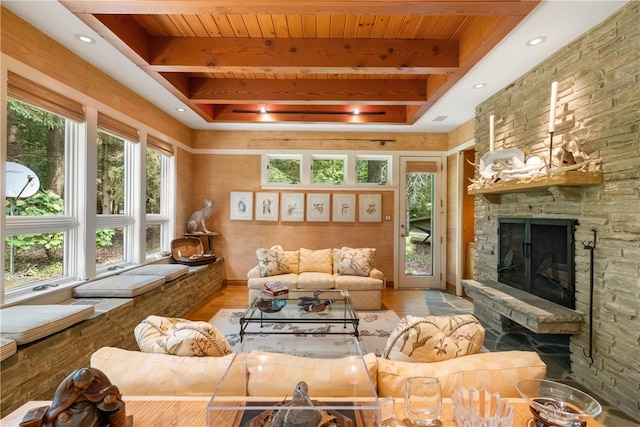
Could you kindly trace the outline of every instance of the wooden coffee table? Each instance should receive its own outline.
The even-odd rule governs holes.
[[[207,426],[207,407],[210,397],[128,397],[124,396],[127,415],[133,415],[134,427],[176,426],[201,427]],[[509,399],[515,410],[514,421],[514,427],[535,427],[532,415],[526,402],[522,399]],[[18,427],[25,413],[31,408],[48,405],[49,401],[32,401],[25,404],[1,420],[0,424],[4,427]],[[441,423],[443,427],[450,427],[454,426],[451,416],[451,399],[443,399],[443,412]],[[402,419],[406,417],[403,408],[401,399],[395,399],[396,418]],[[604,427],[599,423],[593,420],[587,422],[587,427]],[[229,425],[223,427],[242,427]]]
[[[285,302],[285,306],[276,312],[269,312],[269,309],[259,308],[260,298],[254,298],[240,318],[240,340],[242,341],[245,335],[278,334],[299,334],[299,331],[282,329],[265,331],[260,329],[266,324],[282,324],[286,323],[297,324],[340,324],[344,326],[336,331],[327,332],[327,334],[350,335],[358,337],[359,318],[347,291],[333,290],[322,290],[318,297],[321,301],[328,300],[334,301],[323,310],[318,312],[305,311],[298,303],[301,296],[312,296],[314,291],[291,291],[285,296],[278,296],[273,299]]]

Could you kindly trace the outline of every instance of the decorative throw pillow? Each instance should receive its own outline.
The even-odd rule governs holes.
[[[341,250],[340,257],[337,270],[337,274],[342,275],[351,275],[368,277],[373,266],[373,250],[369,248],[363,248],[355,249],[346,247],[342,247]]]
[[[434,316],[418,317],[409,315],[402,318],[389,337],[383,353],[384,358],[394,360],[416,362],[432,362],[446,360],[477,353],[481,350],[485,334],[485,329],[473,315]]]
[[[282,274],[290,273],[290,269],[285,252],[280,245],[275,245],[268,249],[262,248],[256,250],[256,255],[260,271],[263,277],[267,277]]]
[[[310,250],[311,249],[300,248],[300,264],[299,269],[300,273],[305,272],[319,272],[332,274],[332,249]]]
[[[193,321],[177,318],[169,318],[151,315],[135,327],[134,334],[140,350],[147,353],[157,353],[181,356],[223,356],[232,353],[229,343],[219,330],[209,323],[202,321]]]

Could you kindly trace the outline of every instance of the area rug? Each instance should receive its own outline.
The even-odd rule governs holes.
[[[397,314],[391,310],[377,310],[375,311],[358,311],[359,320],[359,343],[363,354],[372,353],[381,355],[391,332],[400,320]],[[293,335],[300,336],[327,337],[344,337],[341,335],[327,335],[328,331],[336,331],[344,326],[340,324],[294,324],[286,323],[282,324],[266,323],[263,327],[264,333],[257,336],[269,336],[269,331],[291,331]],[[243,309],[221,309],[209,322],[222,332],[229,342],[233,350],[237,351],[240,345],[239,326],[240,317],[244,311]]]

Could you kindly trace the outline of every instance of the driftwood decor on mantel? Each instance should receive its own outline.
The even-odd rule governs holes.
[[[491,203],[501,203],[501,194],[524,192],[528,190],[540,190],[552,187],[573,187],[597,185],[603,183],[603,174],[599,171],[594,172],[576,171],[565,171],[563,172],[549,173],[530,177],[492,183],[484,184],[475,183],[468,186],[468,193],[473,195],[477,194],[482,195]]]

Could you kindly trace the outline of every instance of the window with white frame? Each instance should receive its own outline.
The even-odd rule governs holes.
[[[356,156],[356,184],[371,184],[386,185],[390,180],[390,166],[391,160],[386,156]]]
[[[313,155],[311,163],[311,175],[313,184],[344,184],[346,176],[345,166],[346,166],[346,156],[318,155]]]
[[[175,164],[172,145],[148,136],[146,152],[141,150],[140,133],[136,128],[99,112],[91,105],[86,106],[12,72],[7,71],[7,97],[2,100],[6,134],[0,150],[4,155],[6,175],[15,176],[14,180],[5,180],[5,208],[4,225],[0,231],[0,242],[5,252],[0,301],[10,301],[49,288],[95,278],[100,272],[120,267],[125,263],[144,262],[144,256],[168,252],[173,235],[173,209],[170,202],[170,191],[174,190]]]
[[[298,155],[266,155],[266,167],[267,177],[266,182],[270,184],[278,183],[281,184],[299,184],[302,180],[302,156]]]

